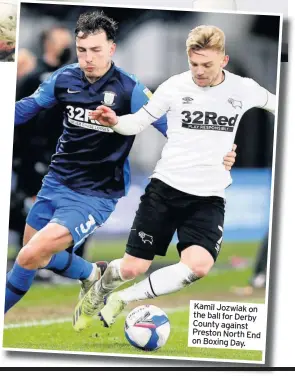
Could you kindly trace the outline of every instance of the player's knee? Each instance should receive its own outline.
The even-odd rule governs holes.
[[[123,279],[132,279],[140,275],[145,273],[148,269],[150,265],[150,263],[142,262],[142,260],[138,260],[138,262],[136,261],[130,262],[122,261],[120,269],[121,275]]]
[[[210,257],[210,258],[202,260],[195,260],[191,263],[190,267],[192,271],[198,278],[202,278],[206,276],[210,271],[213,265],[214,265],[214,261],[212,257]]]
[[[208,274],[212,267],[212,264],[206,263],[198,264],[200,263],[195,263],[191,265],[190,266],[190,267],[194,275],[199,279],[204,277]]]
[[[123,279],[132,279],[142,274],[141,268],[135,265],[129,264],[127,265],[122,265],[120,270]]]
[[[183,262],[189,267],[193,274],[194,276],[195,274],[197,280],[198,279],[205,277],[208,274],[212,267],[214,263],[215,262],[211,262],[211,260],[207,262],[203,260],[190,260],[190,262],[186,262],[182,261]]]
[[[28,268],[29,269],[33,267],[38,267],[40,256],[37,251],[37,250],[34,246],[26,245],[20,250],[20,251],[17,257],[17,260],[18,264],[24,268]]]
[[[17,257],[17,260],[18,264],[24,268],[29,269],[36,269],[41,268],[47,265],[50,260],[52,256],[52,252],[47,252],[47,250],[43,250],[33,244],[26,244],[20,251]]]
[[[189,267],[195,276],[199,279],[205,277],[209,272],[214,264],[214,260],[211,254],[204,248],[200,246],[190,246],[183,251],[181,255],[181,261]]]

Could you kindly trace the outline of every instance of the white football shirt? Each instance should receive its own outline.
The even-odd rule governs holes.
[[[187,71],[181,74],[173,76],[159,86],[146,106],[137,113],[140,117],[141,129],[167,112],[167,134],[168,140],[163,149],[161,157],[156,166],[152,176],[181,191],[198,196],[225,196],[224,190],[232,183],[230,172],[225,170],[223,163],[223,157],[231,150],[241,118],[246,111],[254,107],[264,108],[274,113],[276,104],[275,96],[251,79],[242,77],[224,70],[225,78],[221,84],[211,87],[200,87],[194,83],[191,72]],[[135,126],[136,114],[120,117],[118,125],[113,129],[120,132],[129,123],[132,129],[131,120]]]

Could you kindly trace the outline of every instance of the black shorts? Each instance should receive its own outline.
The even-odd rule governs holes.
[[[225,200],[217,196],[204,197],[200,196],[196,196],[182,192],[172,187],[157,179],[152,179],[146,188],[145,193],[141,198],[141,201],[132,226],[127,243],[126,252],[132,256],[152,261],[155,255],[165,256],[169,245],[176,230],[179,240],[177,247],[179,254],[188,247],[193,245],[197,245],[206,249],[216,261],[221,246],[225,207]]]

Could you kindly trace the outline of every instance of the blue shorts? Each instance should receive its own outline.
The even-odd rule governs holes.
[[[90,234],[94,232],[96,228],[101,226],[109,217],[114,210],[118,199],[109,199],[77,193],[56,180],[50,173],[44,177],[41,189],[38,193],[37,198],[26,219],[27,224],[39,231],[49,223],[57,223],[67,228],[70,232],[73,238],[73,251],[77,250]]]

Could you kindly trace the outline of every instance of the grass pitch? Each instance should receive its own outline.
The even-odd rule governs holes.
[[[234,295],[231,291],[232,286],[245,286],[251,274],[253,261],[259,244],[253,243],[224,243],[220,257],[211,273],[205,278],[177,293],[130,305],[110,329],[102,327],[99,320],[95,321],[90,329],[81,333],[73,332],[71,321],[72,313],[76,303],[79,290],[79,284],[75,283],[67,285],[48,285],[34,284],[24,298],[6,315],[3,339],[3,347],[13,349],[31,349],[67,351],[72,351],[84,353],[118,354],[133,354],[142,356],[200,358],[208,358],[258,362],[262,360],[262,351],[256,351],[225,349],[193,348],[187,347],[188,335],[189,299],[225,301],[237,301],[264,303],[264,291],[257,292],[253,297],[242,297]],[[168,315],[171,326],[171,332],[168,341],[164,347],[154,352],[146,352],[133,348],[126,340],[124,334],[124,322],[126,314],[135,306],[146,303],[154,304],[164,309]],[[92,244],[87,257],[94,260],[103,259],[112,259],[121,257],[124,246],[123,242]],[[156,263],[173,262],[178,260],[175,247],[171,246],[165,259],[157,258]],[[237,268],[231,266],[243,257]]]

